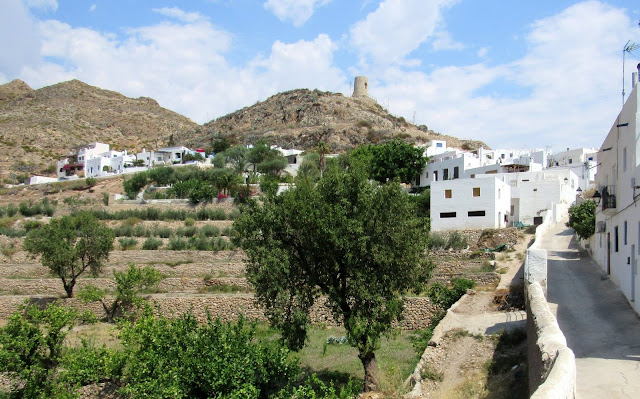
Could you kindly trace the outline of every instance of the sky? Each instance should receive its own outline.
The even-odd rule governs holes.
[[[0,85],[19,78],[35,89],[73,79],[133,97],[153,97],[164,107],[183,114],[198,123],[204,123],[287,90],[305,88],[351,94],[354,76],[368,76],[370,95],[391,113],[444,134],[483,141],[493,148],[550,148],[557,152],[567,148],[600,147],[622,105],[623,59],[625,55],[625,92],[629,95],[631,75],[640,61],[640,51],[622,51],[629,40],[640,45],[640,3],[636,0],[547,0],[525,1],[472,0],[169,0],[140,1],[112,0],[0,0]]]

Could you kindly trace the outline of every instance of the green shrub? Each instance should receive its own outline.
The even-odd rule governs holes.
[[[154,315],[149,307],[138,321],[124,323],[121,334],[126,365],[123,369],[123,380],[127,382],[120,392],[127,397],[139,398],[144,397],[202,397],[247,398],[270,397],[292,383],[300,371],[296,361],[278,341],[263,343],[254,339],[255,327],[246,323],[242,317],[235,324],[209,320],[206,324],[199,324],[192,315],[187,314],[177,318],[167,318]]]
[[[121,247],[121,250],[125,251],[126,250],[130,250],[135,248],[137,244],[137,240],[134,238],[126,237],[122,237],[118,239],[118,241]]]
[[[204,225],[201,229],[200,231],[204,236],[209,237],[215,237],[220,235],[221,233],[220,229],[216,226],[212,225]]]
[[[450,234],[448,239],[447,242],[447,248],[452,248],[450,249],[458,250],[465,249],[467,246],[467,239],[458,232],[456,231],[455,231]]]
[[[169,238],[173,235],[173,231],[171,228],[167,227],[158,227],[157,225],[155,229],[154,227],[153,235],[157,236],[161,238]]]
[[[447,240],[443,235],[436,233],[432,233],[429,238],[429,248],[432,249],[445,249],[447,245]]]
[[[23,228],[28,232],[34,229],[41,227],[43,224],[44,223],[34,220],[26,220],[23,224]]]
[[[143,242],[142,249],[145,250],[156,250],[160,248],[164,242],[160,239],[158,239],[153,237],[149,237]]]
[[[171,237],[167,249],[176,251],[177,250],[184,250],[188,249],[188,243],[187,241],[180,237]]]
[[[455,278],[451,280],[451,287],[448,287],[441,283],[437,282],[430,287],[427,292],[428,296],[431,298],[432,302],[440,306],[444,309],[448,309],[465,294],[467,290],[473,288],[476,284],[471,280],[459,278]]]
[[[189,217],[184,220],[185,227],[191,227],[195,225],[195,219],[191,217]]]

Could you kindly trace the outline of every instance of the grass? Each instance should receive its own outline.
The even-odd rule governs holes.
[[[307,344],[300,353],[301,367],[310,374],[315,372],[320,376],[330,376],[342,378],[352,377],[358,379],[363,377],[364,371],[361,363],[357,356],[357,349],[347,345],[326,345],[327,340],[330,336],[339,337],[347,334],[342,327],[331,327],[313,326],[309,332]],[[415,367],[417,360],[413,346],[409,338],[410,333],[401,332],[390,338],[383,338],[379,349],[375,352],[378,363],[378,375],[381,390],[387,395],[392,397],[404,393],[403,382],[412,372]]]
[[[441,382],[444,380],[444,373],[440,372],[438,372],[433,369],[432,369],[428,364],[423,367],[421,371],[421,375],[422,379],[426,380],[430,380],[434,381]]]

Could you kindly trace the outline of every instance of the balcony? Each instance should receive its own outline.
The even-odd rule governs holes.
[[[615,186],[606,186],[602,188],[602,210],[604,211],[608,209],[616,209],[616,203]]]

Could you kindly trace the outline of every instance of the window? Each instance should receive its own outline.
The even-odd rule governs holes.
[[[626,245],[628,244],[627,235],[627,221],[624,221],[623,230],[623,235],[624,245]]]
[[[513,157],[513,153],[510,153],[510,157],[512,158]]]
[[[622,158],[623,168],[623,172],[626,172],[627,168],[627,151],[626,147],[624,148],[623,149],[623,154]]]
[[[480,187],[474,187],[473,190],[473,197],[479,197],[480,195]]]
[[[468,217],[483,217],[487,214],[486,213],[483,209],[483,211],[469,211],[468,213]]]
[[[454,174],[453,178],[455,179],[459,178],[459,167],[455,166],[457,167],[454,167]]]
[[[504,159],[505,159],[505,154],[503,154],[505,153],[501,154],[501,158]]]
[[[452,190],[450,189],[446,189],[445,192],[445,198],[452,198]]]
[[[449,171],[448,169],[444,169],[443,172],[443,180],[448,180],[449,178]]]
[[[434,173],[434,181],[438,181],[438,172],[436,171],[432,172]]]
[[[615,226],[614,229],[614,250],[615,252],[619,252],[619,231],[618,226]]]
[[[572,164],[572,161],[574,161],[570,158],[569,157],[568,163],[571,164]]]
[[[442,148],[443,147],[443,143],[436,143],[436,147],[438,148]]]
[[[588,161],[593,161],[594,158],[592,157],[588,157]]]
[[[420,186],[420,184],[421,178],[419,174],[416,179],[416,186]]]
[[[456,212],[441,212],[440,214],[440,218],[455,218],[456,216]]]

